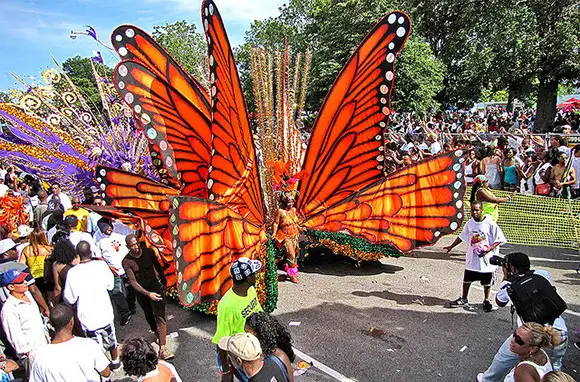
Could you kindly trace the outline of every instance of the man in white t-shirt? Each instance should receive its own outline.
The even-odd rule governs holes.
[[[492,363],[486,371],[477,375],[477,381],[482,382],[488,382],[503,381],[508,372],[520,361],[520,356],[511,351],[510,344],[512,336],[510,335],[503,343],[493,359]],[[496,303],[501,307],[506,306],[511,300],[508,291],[508,286],[511,284],[512,276],[520,274],[526,274],[530,272],[531,264],[528,256],[523,253],[517,252],[506,255],[505,260],[506,265],[502,266],[504,279],[500,285],[496,297]],[[551,349],[551,359],[554,371],[559,371],[562,367],[562,361],[565,355],[568,343],[568,329],[562,316],[556,318],[552,326],[555,329],[560,332],[561,343]],[[549,273],[543,270],[535,270],[534,273],[543,277],[551,282]],[[522,319],[518,314],[517,319],[518,328],[524,323]]]
[[[95,242],[92,236],[88,233],[83,231],[77,230],[78,224],[78,219],[75,215],[70,215],[65,217],[64,222],[65,226],[69,229],[69,239],[75,248],[80,241],[85,241],[89,243],[91,250],[93,258],[102,258],[101,253],[99,248]]]
[[[4,184],[4,177],[1,177],[0,180],[0,197],[4,197],[9,190],[9,187]]]
[[[80,263],[70,269],[67,275],[64,291],[64,300],[70,304],[77,304],[77,314],[86,337],[91,338],[103,347],[104,351],[110,351],[112,360],[111,369],[116,370],[121,366],[119,358],[114,322],[114,313],[109,294],[114,288],[114,276],[104,261],[93,260],[89,243],[82,241],[77,246],[76,251],[80,258]]]
[[[111,373],[108,359],[102,351],[100,346],[91,339],[73,336],[74,318],[74,310],[67,304],[58,304],[50,311],[50,322],[55,331],[55,337],[51,344],[38,351],[33,364],[30,378],[30,382],[62,382],[77,381],[100,382],[102,377],[108,378]]]
[[[37,350],[44,346],[48,343],[48,337],[44,327],[43,320],[38,306],[29,291],[26,279],[28,275],[14,268],[3,273],[0,277],[0,282],[2,286],[7,287],[10,292],[8,299],[4,302],[0,316],[3,328],[7,339],[14,349],[18,358],[25,364],[27,370],[35,356]]]
[[[466,223],[461,233],[451,245],[445,247],[448,253],[462,241],[468,245],[466,255],[466,264],[463,281],[462,296],[455,300],[449,302],[449,307],[463,306],[469,310],[473,310],[468,303],[468,294],[472,282],[479,281],[484,289],[484,296],[483,307],[485,312],[490,312],[494,309],[490,299],[491,287],[494,273],[498,267],[490,263],[490,258],[499,254],[499,245],[508,243],[501,229],[493,219],[487,215],[483,215],[482,203],[478,201],[471,202],[471,214],[472,218]]]
[[[61,193],[61,188],[59,183],[54,183],[51,187],[52,193],[48,199],[49,204],[54,196],[58,196],[60,203],[63,207],[63,211],[66,211],[72,207],[72,203],[68,195],[62,192]]]
[[[429,151],[431,155],[436,155],[442,151],[442,147],[440,143],[439,141],[438,143],[437,136],[433,133],[429,133],[427,139],[428,144],[429,142]]]
[[[122,262],[125,257],[129,252],[125,240],[126,235],[114,232],[113,226],[110,220],[103,218],[97,224],[101,233],[100,238],[97,243],[102,257],[108,265],[115,277],[114,283],[116,284],[111,292],[111,298],[120,316],[120,323],[122,327],[128,324],[136,310],[136,300],[133,289],[126,280],[125,287],[127,294],[127,298],[123,293],[124,280],[126,277]]]

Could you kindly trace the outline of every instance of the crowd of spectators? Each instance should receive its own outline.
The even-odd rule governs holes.
[[[166,348],[166,325],[164,293],[164,274],[156,259],[156,249],[148,246],[139,230],[114,219],[102,216],[90,209],[91,205],[100,206],[104,204],[96,188],[88,189],[82,197],[67,195],[58,183],[46,186],[34,175],[17,172],[13,166],[0,165],[0,204],[9,198],[20,197],[24,204],[26,221],[19,221],[17,228],[0,225],[0,340],[3,352],[0,358],[0,381],[18,379],[38,382],[69,381],[107,381],[114,372],[122,367],[122,359],[128,360],[125,374],[134,375],[144,381],[181,381],[175,370],[167,361],[175,356]],[[117,341],[116,327],[129,325],[137,304],[143,309],[150,331],[157,339],[153,346],[144,339],[150,333],[136,333],[127,338],[129,354],[123,354]],[[137,353],[133,352],[135,340],[148,344],[147,351]],[[164,379],[160,379],[154,369],[158,367]]]
[[[534,119],[532,111],[521,111],[510,114],[500,107],[486,111],[472,113],[461,111],[443,113],[423,119],[415,118],[409,114],[397,114],[392,117],[389,130],[385,135],[384,159],[387,172],[391,172],[442,152],[454,150],[458,148],[467,148],[469,152],[465,169],[465,173],[467,184],[471,186],[476,175],[486,175],[490,188],[538,195],[577,198],[580,194],[580,177],[576,176],[580,169],[580,147],[572,136],[578,133],[580,121],[580,114],[571,113],[559,114],[549,133],[538,134],[534,130]]]
[[[13,375],[34,381],[106,380],[125,363],[125,372],[146,381],[181,381],[175,368],[167,361],[175,356],[167,350],[163,271],[156,260],[155,249],[147,244],[138,230],[85,208],[90,205],[103,206],[104,202],[95,186],[80,195],[67,195],[58,183],[46,185],[37,177],[0,162],[0,199],[7,195],[20,196],[28,219],[15,227],[0,226],[0,341],[4,351],[0,358],[0,379]],[[532,112],[508,113],[500,108],[483,113],[450,112],[432,116],[424,120],[404,114],[395,114],[385,138],[384,157],[387,173],[443,152],[466,147],[468,151],[465,167],[465,181],[471,186],[479,178],[486,188],[531,194],[570,197],[580,197],[580,145],[571,145],[568,139],[578,132],[580,119],[578,114],[559,115],[550,134],[535,134]],[[218,327],[214,339],[222,380],[231,380],[239,374],[256,381],[275,376],[289,381],[293,380],[291,363],[294,359],[289,333],[255,303],[254,274],[260,267],[247,259],[232,264],[248,272],[231,273],[235,284],[218,305]],[[116,338],[116,327],[129,325],[137,304],[143,309],[150,331],[156,335],[158,345],[154,345],[140,337],[130,336],[122,352]],[[535,328],[525,328],[518,335],[525,338]],[[542,352],[538,352],[538,363],[544,360]],[[467,303],[466,294],[460,300]]]

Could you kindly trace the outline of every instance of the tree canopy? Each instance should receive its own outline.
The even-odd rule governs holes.
[[[269,50],[282,49],[286,38],[290,47],[294,52],[303,51],[308,48],[312,49],[311,79],[308,91],[306,109],[313,111],[318,110],[337,75],[357,46],[378,20],[389,12],[398,8],[395,3],[385,0],[348,0],[340,1],[318,0],[311,1],[293,0],[288,4],[280,8],[280,15],[274,18],[254,22],[246,33],[245,42],[238,50],[238,57],[246,89],[250,89],[249,66],[249,48],[256,46],[264,47]],[[438,106],[434,98],[442,88],[445,69],[441,62],[433,55],[430,48],[420,36],[414,33],[407,43],[396,64],[397,74],[396,84],[393,96],[393,108],[398,111],[415,111],[421,113]]]
[[[94,113],[100,115],[102,111],[102,102],[93,73],[91,65],[91,59],[77,56],[66,59],[61,65],[63,72],[69,77],[72,82],[78,89],[89,105]],[[113,70],[109,67],[105,65],[97,63],[93,63],[95,66],[98,73],[107,78],[111,78]],[[63,81],[60,86],[66,86],[66,83]]]
[[[506,89],[510,103],[515,97],[521,100],[537,99],[537,114],[536,127],[543,131],[554,119],[556,112],[556,99],[558,84],[562,82],[578,86],[580,75],[580,8],[575,0],[491,0],[484,2],[467,2],[460,0],[409,0],[412,17],[421,33],[426,37],[435,54],[447,66],[446,86],[439,99],[444,103],[478,100],[486,90],[498,91]]]
[[[192,75],[202,83],[207,84],[209,79],[208,75],[207,60],[207,45],[204,35],[196,30],[196,26],[183,20],[171,24],[167,24],[163,26],[154,26],[153,29],[152,37],[166,49],[188,73]]]

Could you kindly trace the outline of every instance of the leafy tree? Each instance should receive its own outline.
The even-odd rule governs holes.
[[[185,21],[179,21],[174,23],[161,26],[154,26],[152,36],[159,43],[170,53],[183,68],[199,81],[203,84],[209,84],[209,79],[207,61],[207,44],[202,33],[197,32],[195,24],[190,24]]]
[[[528,5],[535,18],[536,31],[538,40],[538,74],[539,84],[537,96],[537,109],[535,127],[540,131],[545,131],[555,120],[558,85],[564,81],[572,81],[576,84],[579,84],[580,72],[580,8],[576,0],[527,0]]]
[[[260,46],[270,50],[283,48],[286,37],[291,48],[295,51],[303,51],[309,46],[313,51],[311,74],[306,106],[307,110],[318,110],[323,100],[340,70],[361,41],[379,19],[392,10],[401,8],[400,5],[388,0],[344,0],[340,1],[316,0],[310,2],[303,0],[292,0],[288,5],[281,8],[279,17],[254,22],[246,34],[245,43],[238,49],[238,59],[241,64],[246,90],[251,89],[249,75],[249,50],[254,46]],[[398,77],[393,98],[393,109],[403,111],[411,110],[422,112],[437,105],[432,98],[441,90],[444,72],[444,68],[433,55],[429,47],[419,36],[413,35],[408,42],[397,62],[397,73]]]
[[[96,80],[93,73],[91,65],[91,59],[76,56],[67,59],[62,64],[62,71],[68,76],[72,82],[78,89],[83,97],[87,102],[93,113],[97,115],[102,114],[102,101],[97,86]],[[98,73],[107,78],[111,78],[113,70],[104,64],[94,63]],[[66,87],[66,81],[62,81],[57,84],[57,90],[62,90],[62,87]]]
[[[578,47],[580,43],[580,9],[574,0],[523,0],[515,2],[508,0],[490,0],[486,2],[467,2],[460,0],[409,0],[413,16],[421,31],[427,38],[436,55],[444,62],[448,70],[445,90],[442,94],[442,101],[452,103],[463,100],[477,100],[486,87],[494,91],[507,89],[509,103],[518,98],[526,101],[537,94],[537,117],[535,125],[538,131],[544,131],[553,122],[556,112],[556,97],[558,84],[563,81],[577,81],[580,73],[580,59]]]
[[[5,103],[10,102],[11,98],[9,94],[7,92],[1,91],[0,92],[0,101],[1,103]]]

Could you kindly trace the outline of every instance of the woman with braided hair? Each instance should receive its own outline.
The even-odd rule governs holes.
[[[532,322],[527,322],[516,329],[511,340],[510,349],[513,353],[518,354],[520,358],[519,362],[504,379],[504,382],[523,382],[540,381],[548,373],[553,370],[550,359],[543,348],[551,348],[559,344],[561,341],[559,332],[551,327]]]

